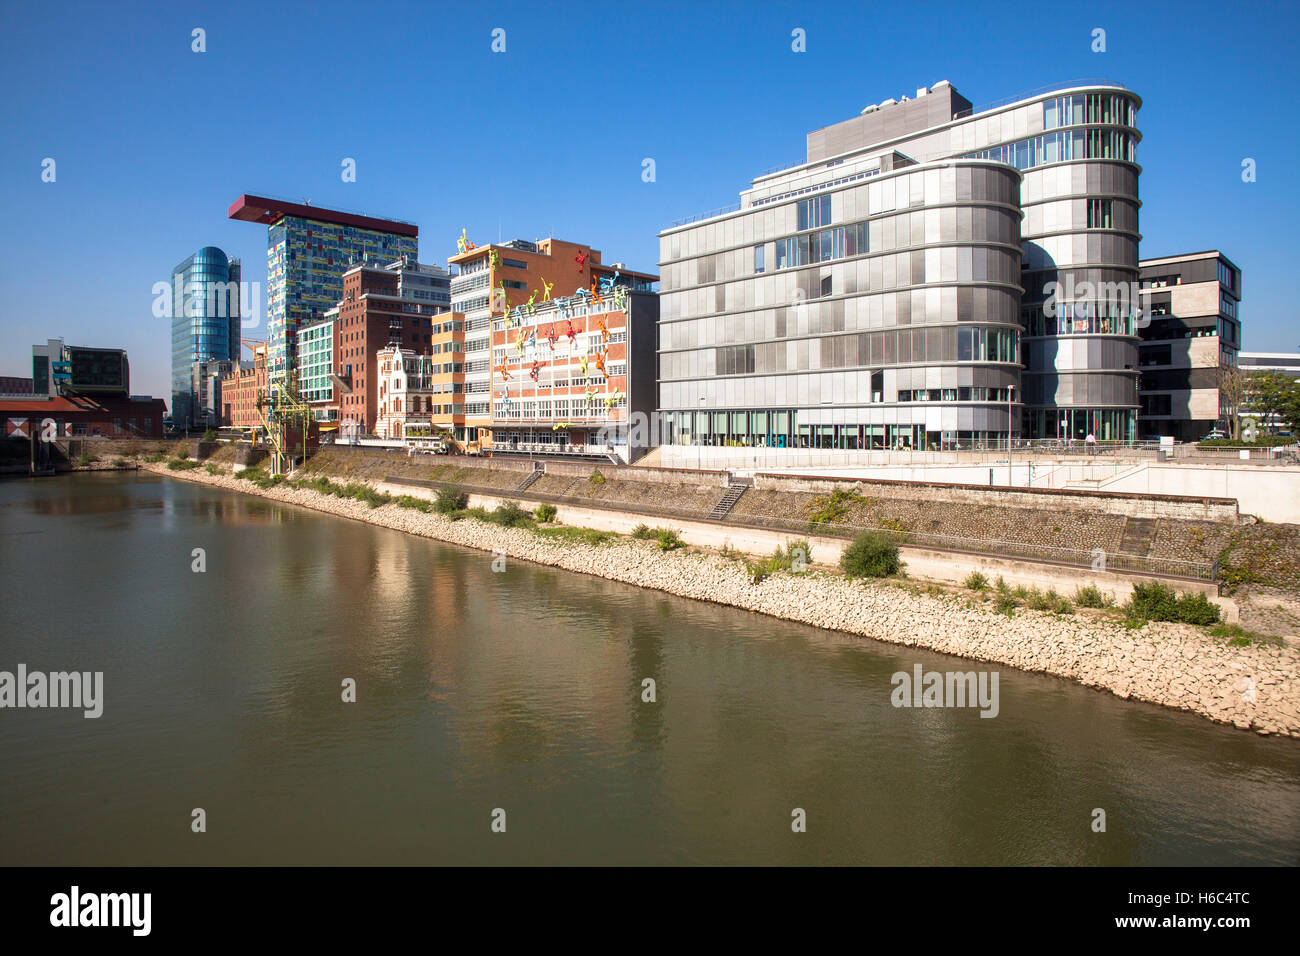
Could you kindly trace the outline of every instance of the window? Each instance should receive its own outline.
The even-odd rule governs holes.
[[[765,270],[765,245],[760,244],[754,247],[754,273],[763,273]]]
[[[1105,199],[1089,199],[1087,213],[1087,228],[1113,228],[1113,200]]]
[[[824,195],[819,197],[798,202],[797,207],[798,230],[813,229],[831,223],[831,195]]]

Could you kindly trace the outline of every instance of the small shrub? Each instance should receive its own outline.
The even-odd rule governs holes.
[[[995,599],[994,603],[994,607],[997,612],[1008,617],[1013,617],[1017,602],[1008,592],[999,591],[998,595]]]
[[[901,565],[897,546],[885,536],[875,532],[868,531],[859,533],[841,555],[840,566],[850,578],[881,578],[897,573]]]
[[[590,484],[595,485],[602,485],[606,483],[606,477],[597,469],[593,469],[593,471],[589,477]]]
[[[200,462],[184,459],[177,459],[169,462],[167,466],[169,470],[179,471],[190,470],[199,467]]]
[[[655,534],[655,539],[660,550],[663,551],[669,551],[678,549],[684,546],[684,543],[679,536],[678,531],[667,529],[656,529]]]
[[[416,510],[422,513],[428,513],[431,509],[431,504],[428,500],[409,495],[403,494],[394,499],[395,503],[401,508],[411,510]]]
[[[969,589],[981,592],[985,591],[989,586],[988,579],[981,573],[977,571],[972,571],[966,578],[964,582],[964,586]]]
[[[165,453],[161,452],[156,452],[144,457],[143,460],[148,463],[160,463],[166,459]]]
[[[1074,601],[1079,607],[1099,609],[1111,606],[1114,602],[1112,598],[1104,594],[1094,585],[1076,588]]]
[[[82,454],[77,460],[77,465],[84,468],[100,460],[95,456],[88,454]]]
[[[1221,610],[1217,605],[1209,601],[1206,595],[1202,593],[1181,595],[1177,603],[1177,614],[1180,621],[1195,625],[1206,626],[1219,623],[1221,618]]]
[[[539,505],[534,512],[534,516],[537,521],[544,523],[549,523],[555,521],[557,514],[557,510],[555,506],[548,503]]]
[[[208,443],[217,441],[218,437],[218,434],[216,430],[212,428],[208,428],[204,433],[201,439],[202,442]]]
[[[217,476],[221,474],[221,470],[214,464],[208,463],[210,464],[205,465],[205,471],[211,476]]]
[[[436,495],[433,508],[437,513],[446,515],[463,510],[467,506],[468,496],[462,492],[459,486],[452,484],[439,489]]]
[[[496,509],[487,516],[487,520],[492,523],[503,527],[512,528],[523,527],[531,525],[533,521],[532,515],[521,507],[518,502],[511,500],[505,500]]]
[[[641,523],[634,528],[630,535],[633,539],[642,540],[649,540],[655,538],[655,532],[648,525]]]
[[[1177,620],[1177,595],[1171,587],[1160,582],[1134,584],[1133,594],[1125,608],[1129,616],[1137,620],[1172,621]]]
[[[1238,647],[1245,647],[1250,646],[1251,642],[1249,638],[1244,636],[1237,636],[1239,637],[1234,637],[1227,642],[1229,646]]]

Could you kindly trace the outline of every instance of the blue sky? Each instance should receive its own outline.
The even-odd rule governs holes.
[[[1243,269],[1243,345],[1250,350],[1294,351],[1300,344],[1295,293],[1300,215],[1297,4],[869,4],[553,3],[487,4],[6,3],[1,13],[0,204],[0,374],[30,375],[30,346],[49,337],[130,350],[133,392],[167,395],[170,325],[152,316],[152,286],[195,249],[213,244],[244,260],[246,279],[265,283],[265,227],[226,219],[227,206],[242,192],[257,192],[413,221],[420,226],[421,260],[445,263],[462,228],[476,241],[554,236],[594,244],[610,260],[654,272],[660,231],[674,219],[731,203],[754,174],[803,159],[805,132],[856,115],[863,106],[946,78],[978,106],[1043,86],[1088,78],[1117,79],[1140,94],[1143,257],[1220,247]],[[194,27],[206,29],[207,53],[190,51]],[[357,160],[357,182],[340,181],[343,158]],[[57,160],[57,182],[41,182],[43,158]],[[506,29],[506,53],[491,53],[491,31]],[[1257,161],[1257,182],[1241,182],[1244,157]],[[790,50],[794,28],[806,30],[807,52]],[[1106,53],[1089,49],[1097,26],[1106,30]],[[656,182],[640,179],[645,156],[656,160]]]

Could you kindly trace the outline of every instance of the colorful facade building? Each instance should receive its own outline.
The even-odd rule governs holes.
[[[229,218],[268,225],[268,373],[271,383],[284,382],[287,370],[296,360],[296,333],[301,326],[323,317],[341,299],[343,288],[342,276],[354,263],[374,259],[389,261],[406,257],[413,263],[418,257],[418,228],[413,224],[244,194],[229,207]]]
[[[656,395],[655,352],[658,297],[652,293],[631,292],[610,282],[608,286],[550,300],[530,310],[520,305],[492,323],[494,377],[491,433],[493,454],[516,452],[534,454],[612,456],[625,463],[637,460],[657,439],[652,426]]]
[[[505,396],[496,394],[511,380],[503,380],[497,368],[504,354],[509,369],[511,348],[518,349],[509,333],[520,328],[513,317],[507,324],[506,317],[520,310],[532,320],[546,308],[557,299],[585,298],[604,288],[610,297],[616,287],[630,293],[653,293],[658,275],[629,271],[623,263],[603,264],[600,251],[588,245],[549,238],[533,242],[519,239],[477,247],[462,234],[457,254],[448,260],[458,271],[451,284],[452,309],[465,316],[465,430],[468,435],[496,451],[508,451],[516,445],[543,444],[523,439],[540,438],[543,431],[558,444],[562,428],[552,428],[568,419],[535,419],[527,424],[521,419],[499,418],[495,403],[502,402],[501,415],[512,415],[518,410],[505,405]],[[553,354],[544,344],[542,353],[532,352],[525,367],[518,366],[531,386],[532,361],[566,361],[561,350]],[[563,436],[585,446],[589,435],[598,428],[585,425]],[[584,311],[578,318],[586,336],[596,331],[594,317],[591,332],[586,331],[587,304],[573,303]],[[649,315],[651,297],[639,299],[638,315]],[[574,410],[574,397],[563,387],[568,408]],[[577,395],[586,404],[585,385],[578,388]],[[551,412],[555,410],[559,395],[551,397]],[[649,360],[651,381],[654,376],[652,355]],[[567,319],[560,319],[563,332]],[[571,358],[578,359],[575,346]]]

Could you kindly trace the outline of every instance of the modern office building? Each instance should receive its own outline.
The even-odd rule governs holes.
[[[1139,386],[1141,438],[1171,436],[1180,441],[1197,441],[1216,428],[1229,432],[1221,382],[1225,370],[1237,365],[1241,339],[1239,306],[1242,294],[1240,270],[1218,250],[1141,260],[1140,269],[1142,319],[1139,325]]]
[[[504,340],[506,313],[522,307],[535,309],[548,301],[600,288],[602,281],[611,289],[618,286],[629,292],[654,292],[658,276],[628,270],[622,262],[603,264],[601,252],[588,245],[551,238],[531,242],[521,239],[465,249],[448,260],[459,272],[452,280],[452,310],[465,315],[465,428],[470,441],[493,442],[495,380],[499,379],[492,356]]]
[[[418,228],[413,224],[244,194],[229,207],[229,218],[266,224],[268,228],[268,375],[271,383],[284,383],[288,367],[296,361],[296,333],[302,325],[318,320],[334,307],[343,295],[343,273],[355,263],[375,259],[389,262],[406,257],[411,262],[418,260]]]
[[[231,259],[219,248],[209,246],[202,248],[175,266],[172,273],[171,384],[171,411],[176,428],[184,429],[215,424],[216,407],[209,400],[211,375],[220,373],[220,366],[207,363],[237,363],[239,359],[241,302],[240,297],[241,268],[239,259]]]
[[[672,442],[850,448],[939,446],[1008,436],[1128,439],[1134,434],[1137,409],[1137,96],[1113,84],[1069,87],[976,111],[946,80],[911,97],[870,105],[858,117],[807,134],[807,162],[755,178],[735,208],[675,224],[661,233],[660,407]]]
[[[30,394],[21,397],[6,395],[0,401],[0,418],[6,419],[6,435],[29,437],[47,422],[53,422],[56,437],[162,437],[166,404],[161,398],[130,395],[129,362],[123,349],[66,346],[61,339],[50,339],[43,345],[32,346],[33,386]]]
[[[0,395],[30,395],[34,393],[33,384],[33,379],[15,376],[0,376]]]
[[[374,434],[378,411],[377,351],[393,344],[417,354],[432,354],[434,317],[446,314],[451,274],[435,265],[415,263],[414,259],[399,258],[395,260],[370,260],[348,267],[343,273],[341,298],[323,317],[334,325],[333,373],[337,381],[327,400],[338,407],[338,421],[358,427],[361,434]]]
[[[323,423],[339,421],[339,409],[334,382],[335,371],[334,360],[337,344],[335,340],[336,322],[336,313],[331,309],[326,318],[300,326],[297,334],[300,397],[312,407],[314,419]]]
[[[41,396],[105,395],[123,397],[129,395],[129,365],[126,350],[64,345],[63,339],[50,339],[43,345],[32,346],[33,394]]]

